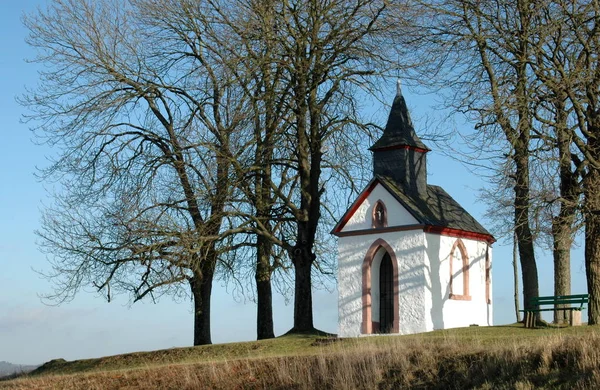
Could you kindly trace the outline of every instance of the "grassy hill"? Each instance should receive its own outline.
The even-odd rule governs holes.
[[[0,389],[206,389],[360,389],[431,388],[526,389],[543,388],[586,389],[600,386],[600,327],[592,326],[562,328],[527,329],[518,324],[508,326],[464,328],[406,336],[366,337],[340,340],[319,335],[288,335],[272,340],[161,350],[74,361],[55,360],[45,364],[26,376],[0,382]]]

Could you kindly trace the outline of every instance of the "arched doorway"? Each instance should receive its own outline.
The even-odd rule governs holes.
[[[398,261],[393,250],[387,242],[379,237],[369,248],[364,259],[362,269],[362,326],[361,330],[362,334],[383,333],[399,333],[399,296],[398,273]]]
[[[394,326],[394,271],[390,255],[386,252],[381,261],[379,275],[379,333],[391,333]]]

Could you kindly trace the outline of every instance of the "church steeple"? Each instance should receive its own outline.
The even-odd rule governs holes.
[[[373,163],[374,175],[379,175],[387,177],[393,180],[410,195],[422,198],[426,197],[427,192],[426,153],[430,150],[417,136],[411,121],[406,102],[402,94],[399,80],[397,92],[391,108],[386,127],[381,138],[369,149],[373,152]]]

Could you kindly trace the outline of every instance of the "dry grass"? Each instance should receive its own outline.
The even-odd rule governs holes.
[[[331,343],[315,342],[316,337],[291,337],[259,342],[230,344],[123,355],[92,360],[66,363],[40,373],[0,383],[0,389],[286,389],[394,389],[401,388],[442,389],[524,389],[547,388],[582,389],[597,388],[600,383],[600,328],[587,326],[577,328],[528,330],[514,327],[467,328],[410,336],[370,337],[344,340]]]

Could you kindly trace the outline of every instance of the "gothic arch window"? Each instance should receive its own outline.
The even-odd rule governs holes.
[[[387,219],[387,210],[384,203],[379,199],[375,204],[373,208],[372,215],[372,228],[383,228],[388,226]]]
[[[465,245],[464,244],[461,239],[457,239],[450,252],[450,269],[449,298],[456,300],[471,300],[469,293],[469,260]]]

